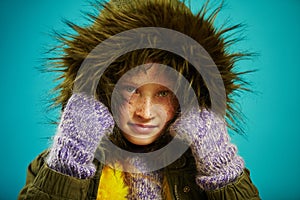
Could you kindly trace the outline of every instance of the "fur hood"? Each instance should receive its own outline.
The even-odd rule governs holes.
[[[58,91],[57,96],[54,100],[54,104],[64,106],[71,95],[74,82],[77,73],[82,63],[89,53],[99,44],[110,37],[127,30],[144,27],[162,27],[180,32],[198,42],[209,54],[217,66],[222,78],[225,87],[227,108],[226,113],[228,118],[231,122],[233,130],[241,130],[236,123],[237,112],[233,96],[236,91],[242,90],[246,90],[246,82],[240,77],[247,71],[235,71],[235,62],[250,55],[240,52],[229,52],[228,48],[239,39],[226,37],[241,26],[235,25],[230,27],[214,28],[214,21],[217,15],[220,10],[221,6],[213,10],[208,10],[208,3],[204,3],[198,13],[193,14],[186,4],[176,0],[112,0],[109,2],[94,2],[93,5],[97,10],[97,14],[86,14],[92,25],[80,26],[70,22],[65,23],[76,32],[73,34],[57,34],[56,36],[62,45],[55,49],[58,51],[58,57],[54,58],[50,58],[52,71],[61,72],[57,80],[61,80],[55,90]],[[196,94],[198,101],[201,106],[210,107],[211,103],[209,92],[201,76],[193,67],[190,63],[181,57],[172,53],[155,49],[143,49],[128,53],[117,58],[109,67],[102,76],[97,89],[97,94],[101,100],[109,107],[112,88],[119,78],[132,67],[145,63],[148,58],[154,61],[160,62],[171,66],[185,76],[190,83]],[[113,53],[113,51],[107,53]]]

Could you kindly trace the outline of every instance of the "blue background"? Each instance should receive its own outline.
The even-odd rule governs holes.
[[[233,136],[233,141],[238,145],[240,154],[245,158],[247,167],[251,170],[251,178],[258,188],[263,199],[300,199],[299,181],[300,175],[300,156],[298,155],[300,148],[299,114],[300,110],[299,85],[300,66],[299,62],[300,32],[300,0],[277,1],[273,0],[226,0],[226,6],[218,17],[217,25],[229,17],[231,24],[242,22],[247,24],[246,39],[237,45],[236,49],[249,49],[261,54],[252,61],[246,61],[239,63],[250,69],[255,68],[260,70],[248,78],[253,84],[254,90],[259,91],[254,94],[248,94],[238,99],[243,112],[247,117],[246,124],[247,139],[238,135]],[[54,86],[51,75],[40,73],[36,68],[41,67],[43,54],[49,44],[53,44],[53,39],[47,34],[53,29],[60,31],[66,30],[60,19],[65,18],[80,24],[85,22],[81,12],[91,9],[86,2],[78,0],[45,0],[41,1],[35,0],[1,0],[0,5],[0,47],[1,65],[0,82],[1,96],[0,100],[1,120],[1,168],[0,199],[16,199],[18,193],[25,182],[26,169],[29,162],[39,153],[49,145],[47,137],[51,137],[55,131],[55,127],[48,124],[45,101],[50,89]],[[197,0],[193,0],[192,5],[196,5]]]

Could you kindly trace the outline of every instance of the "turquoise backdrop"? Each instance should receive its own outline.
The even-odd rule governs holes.
[[[249,69],[259,69],[256,73],[248,77],[256,92],[252,94],[246,94],[238,98],[242,110],[246,117],[246,128],[247,138],[237,135],[233,135],[233,141],[238,145],[240,154],[245,158],[247,167],[251,170],[251,177],[258,188],[263,199],[300,199],[299,181],[300,175],[300,158],[298,154],[300,149],[300,132],[299,128],[300,98],[299,80],[300,68],[299,60],[300,46],[300,0],[244,0],[225,0],[225,6],[215,23],[220,24],[225,20],[229,19],[229,24],[242,22],[247,25],[244,34],[247,37],[232,50],[245,49],[257,52],[259,55],[252,60],[240,62],[240,66]],[[61,20],[65,18],[80,24],[85,23],[81,11],[87,11],[91,8],[86,1],[74,0],[40,0],[1,0],[0,5],[0,47],[1,65],[0,86],[1,96],[0,100],[1,120],[1,153],[2,157],[0,168],[1,173],[0,194],[0,199],[16,199],[18,192],[24,184],[27,165],[39,153],[49,146],[49,139],[55,132],[55,126],[48,124],[48,118],[58,117],[58,112],[46,113],[46,99],[50,89],[54,86],[51,75],[41,73],[38,69],[43,63],[42,59],[45,51],[49,45],[53,44],[53,39],[47,34],[53,30],[64,31],[65,27]],[[192,0],[192,5],[195,9],[201,0]],[[213,5],[218,5],[219,1],[211,1]]]

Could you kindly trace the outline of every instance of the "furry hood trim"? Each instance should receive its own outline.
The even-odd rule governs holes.
[[[198,42],[209,54],[217,66],[222,78],[224,84],[226,95],[226,114],[232,125],[233,130],[239,131],[243,130],[237,125],[237,120],[238,114],[236,104],[233,98],[233,94],[239,91],[246,90],[247,83],[242,79],[242,75],[250,71],[235,71],[235,63],[242,58],[247,58],[250,54],[239,52],[230,53],[229,48],[240,38],[231,38],[230,35],[242,26],[240,24],[228,27],[214,28],[214,21],[222,6],[220,6],[213,10],[208,9],[208,2],[204,3],[198,13],[194,14],[186,4],[177,0],[146,0],[142,1],[138,0],[112,0],[109,2],[94,2],[93,5],[97,10],[97,14],[86,14],[92,25],[80,26],[67,21],[67,25],[73,29],[76,33],[68,34],[57,34],[56,37],[60,42],[61,46],[55,49],[58,53],[56,58],[50,58],[52,71],[60,72],[58,79],[60,82],[55,90],[59,92],[57,96],[54,100],[54,105],[61,105],[63,108],[72,93],[75,77],[82,63],[89,53],[99,44],[105,40],[121,32],[143,27],[162,27],[180,32]],[[117,59],[111,66],[112,71],[106,73],[103,78],[105,86],[100,84],[98,92],[99,98],[109,105],[109,92],[117,79],[129,69],[131,64],[135,62],[135,66],[144,62],[149,57],[156,62],[162,60],[163,64],[173,65],[174,68],[185,76],[190,82],[197,96],[200,106],[210,107],[211,103],[208,89],[200,74],[196,73],[192,66],[187,61],[180,57],[164,51],[154,50],[146,50],[142,50],[124,55]],[[111,80],[112,73],[116,80]]]

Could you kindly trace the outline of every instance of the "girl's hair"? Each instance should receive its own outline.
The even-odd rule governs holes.
[[[56,35],[61,45],[56,50],[60,51],[57,58],[49,58],[51,66],[50,71],[60,72],[60,76],[56,79],[61,81],[55,89],[58,95],[53,100],[53,105],[64,107],[72,94],[75,79],[78,71],[81,65],[91,51],[101,43],[112,36],[125,31],[143,27],[160,27],[169,29],[180,32],[196,41],[207,51],[217,67],[222,78],[225,87],[227,108],[226,113],[227,117],[231,123],[231,128],[236,131],[242,131],[237,122],[238,113],[232,95],[235,91],[246,90],[247,83],[240,76],[250,71],[245,71],[239,72],[235,71],[235,63],[242,58],[247,58],[251,54],[239,52],[230,52],[228,48],[240,38],[229,38],[231,32],[241,28],[240,24],[228,27],[214,28],[214,21],[222,6],[222,5],[213,10],[208,9],[208,1],[204,4],[198,13],[194,14],[191,11],[184,3],[177,0],[147,0],[143,1],[135,0],[126,1],[112,0],[109,2],[101,2],[95,1],[93,4],[99,14],[87,14],[88,17],[92,24],[87,26],[79,26],[73,23],[66,21],[67,25],[72,28],[75,32],[74,34],[58,34]],[[150,61],[159,63],[170,66],[179,72],[189,81],[191,86],[195,92],[199,105],[203,107],[211,107],[211,101],[208,89],[202,77],[192,65],[182,57],[173,53],[158,49],[153,49],[149,48],[132,51],[118,57],[105,71],[101,77],[96,92],[99,99],[110,108],[110,102],[112,90],[120,77],[132,68]],[[184,101],[188,102],[189,97],[183,97]],[[102,64],[98,64],[100,70]],[[149,43],[154,42],[150,40]]]

